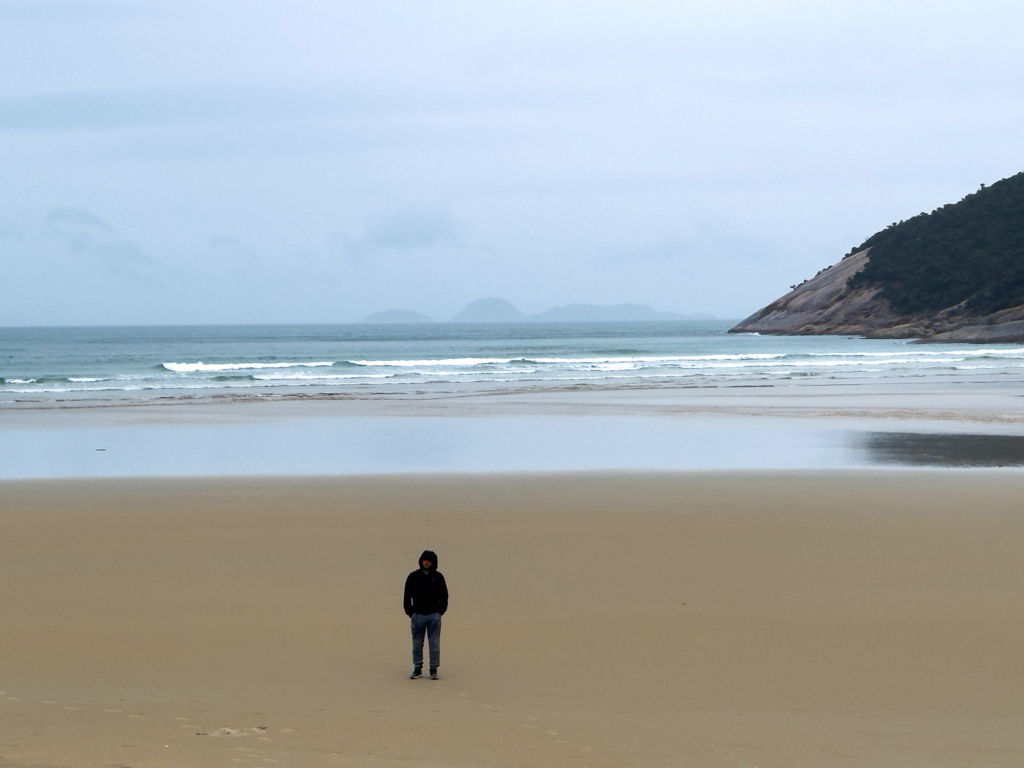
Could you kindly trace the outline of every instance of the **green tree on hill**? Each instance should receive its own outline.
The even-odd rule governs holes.
[[[882,295],[896,311],[907,314],[927,310],[936,311],[962,303],[971,314],[986,314],[1024,303],[1024,172],[978,190],[958,202],[892,225],[872,236],[857,249],[872,248],[866,268],[849,280],[849,288],[880,284]]]

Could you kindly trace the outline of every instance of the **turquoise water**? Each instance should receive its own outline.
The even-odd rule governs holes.
[[[0,402],[93,398],[133,399],[303,393],[411,393],[436,391],[535,388],[653,386],[681,387],[826,379],[854,383],[928,378],[1020,381],[1024,370],[1024,348],[1019,345],[918,345],[900,340],[868,340],[851,337],[786,337],[726,334],[731,321],[642,323],[481,324],[59,328],[0,328]]]

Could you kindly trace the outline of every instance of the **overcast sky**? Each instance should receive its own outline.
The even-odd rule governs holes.
[[[406,308],[445,320],[471,300],[497,295],[532,313],[560,304],[641,302],[662,310],[745,317],[889,223],[941,205],[1024,168],[1024,4],[1018,2],[774,2],[767,0],[700,2],[252,2],[93,2],[89,0],[0,0],[0,325],[300,322],[349,322],[381,309]]]

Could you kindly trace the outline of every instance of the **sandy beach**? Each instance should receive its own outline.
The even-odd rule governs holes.
[[[1020,514],[1024,475],[1017,471],[842,471],[838,472],[602,473],[285,478],[10,481],[0,484],[0,764],[26,766],[410,765],[431,766],[1019,766],[1024,756],[1024,519]],[[400,605],[402,581],[424,547],[436,549],[453,595],[444,625],[441,681],[409,681],[408,628]]]
[[[0,0],[0,643],[0,768],[1024,768],[1024,79],[1024,4],[785,3],[131,2],[124,0]],[[420,608],[445,605],[437,575],[414,573],[431,549],[451,594],[441,639],[440,676],[414,673],[405,585]]]

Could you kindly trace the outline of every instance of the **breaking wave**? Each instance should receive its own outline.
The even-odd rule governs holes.
[[[6,356],[0,363],[0,395],[53,395],[111,392],[140,393],[149,398],[176,390],[206,392],[284,388],[418,393],[425,387],[499,387],[503,390],[552,386],[617,386],[726,386],[780,382],[860,382],[954,376],[962,379],[1011,381],[1024,373],[1024,347],[1016,345],[972,347],[922,346],[899,340],[867,340],[848,337],[784,337],[725,334],[725,326],[718,332],[671,336],[645,335],[627,324],[603,337],[557,333],[530,337],[497,328],[467,336],[461,327],[444,336],[419,337],[367,335],[350,340],[338,331],[291,337],[286,326],[247,336],[237,329],[167,330],[162,341],[127,331],[113,340],[109,332],[69,349],[65,330],[55,329],[53,339],[21,341],[11,347],[24,357]]]
[[[185,363],[166,362],[161,364],[164,369],[178,373],[213,372],[283,368],[328,367],[335,365],[333,361],[328,362],[253,362],[208,364],[203,362]]]

